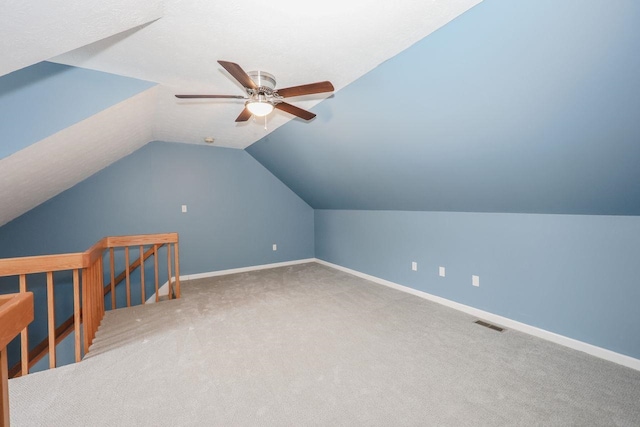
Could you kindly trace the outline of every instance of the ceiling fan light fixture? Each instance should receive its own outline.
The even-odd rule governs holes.
[[[253,115],[258,117],[262,117],[267,115],[273,111],[274,107],[271,103],[267,101],[259,100],[255,101],[251,100],[246,103],[246,107]]]
[[[284,98],[321,93],[333,92],[334,88],[330,81],[325,81],[284,88],[275,90],[276,82],[274,75],[261,71],[245,72],[238,64],[227,61],[218,60],[219,64],[244,88],[247,96],[223,95],[174,95],[178,98],[232,98],[249,99],[245,103],[245,107],[235,120],[236,123],[245,122],[252,117],[265,117],[272,112],[275,108],[307,121],[311,120],[317,116],[310,112],[283,101]]]

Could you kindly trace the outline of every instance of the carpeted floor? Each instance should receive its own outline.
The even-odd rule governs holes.
[[[497,332],[472,323],[476,319],[446,307],[314,263],[184,282],[182,299],[107,313],[88,357],[80,363],[10,381],[12,426],[56,426],[143,425],[154,426],[201,425],[354,426],[445,425],[455,426],[570,425],[581,426],[640,425],[640,372],[514,331]]]

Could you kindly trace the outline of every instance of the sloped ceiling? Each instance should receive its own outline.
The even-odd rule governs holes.
[[[161,17],[163,9],[163,1],[149,0],[134,2],[127,0],[39,0],[35,2],[15,0],[4,0],[1,5],[0,28],[0,76],[42,61],[124,31],[153,21]]]
[[[177,0],[164,3],[112,6],[108,12],[91,3],[73,1],[75,20],[64,30],[57,24],[50,37],[31,38],[33,46],[17,45],[29,52],[13,55],[7,70],[49,56],[53,50],[41,50],[36,41],[72,38],[74,50],[54,58],[59,62],[114,73],[127,81],[145,81],[147,86],[93,111],[18,146],[31,146],[2,159],[0,225],[152,139],[201,144],[204,136],[214,136],[217,145],[242,148],[260,139],[247,150],[315,208],[422,210],[640,215],[640,120],[640,29],[640,6],[636,1],[566,0],[487,1],[422,39],[472,6],[478,1],[411,1],[374,8],[330,1],[313,10],[290,1],[265,6],[258,2],[232,3],[192,2],[189,8]],[[266,132],[261,123],[234,124],[242,103],[175,100],[175,92],[242,93],[237,84],[216,64],[217,58],[239,62],[246,70],[261,69],[276,74],[280,87],[330,79],[340,91],[317,106],[318,99],[294,102],[319,114],[310,124],[278,113],[269,118]],[[25,24],[29,13],[41,20],[42,13],[12,1],[7,10]],[[51,17],[63,16],[68,6],[49,4]],[[45,101],[43,111],[71,111]],[[73,152],[74,146],[84,154],[63,160],[59,153]],[[102,28],[100,35],[84,36],[90,25]],[[82,174],[68,173],[67,169],[80,163]],[[120,20],[130,9],[137,18]],[[120,84],[107,83],[105,89],[121,88]],[[417,44],[384,62],[421,38]],[[19,98],[23,87],[9,94]],[[31,171],[46,172],[28,178]],[[88,140],[99,143],[93,151]],[[12,50],[4,39],[3,49]]]
[[[241,88],[216,62],[219,58],[238,62],[247,70],[258,69],[276,74],[279,88],[328,79],[339,89],[474,6],[481,0],[435,0],[428,2],[416,0],[370,7],[366,1],[350,2],[328,1],[312,6],[289,0],[267,4],[257,0],[241,2],[179,1],[70,0],[63,2],[46,0],[37,4],[13,1],[3,3],[0,19],[0,76],[13,72],[12,78],[19,83],[0,93],[0,108],[13,113],[0,116],[0,128],[18,124],[19,129],[14,135],[2,134],[0,190],[0,226],[95,172],[144,143],[157,139],[179,142],[203,144],[204,137],[214,137],[218,146],[244,148],[293,117],[279,111],[269,117],[266,131],[263,123],[235,124],[234,119],[242,108],[242,102],[179,101],[172,95],[192,92],[242,94]],[[120,76],[126,80],[105,82],[101,91],[84,90],[83,82],[93,77],[79,76],[75,81],[81,90],[62,91],[56,79],[40,80],[29,75],[32,67],[51,67],[40,62],[46,60]],[[160,85],[144,94],[121,96],[117,105],[112,105],[110,91],[121,93],[121,86],[129,86],[128,77],[136,88],[139,81]],[[79,99],[94,97],[97,101],[81,114],[75,115],[80,109],[56,102],[58,97],[68,101],[76,91],[80,93]],[[297,105],[309,109],[323,98],[295,100]],[[97,104],[108,110],[95,110]]]
[[[328,0],[313,5],[295,0],[226,2],[166,0],[163,17],[152,24],[111,37],[56,57],[53,61],[160,83],[157,113],[153,131],[158,140],[202,144],[205,137],[214,137],[218,146],[244,148],[266,134],[263,121],[238,124],[234,121],[243,108],[243,100],[178,100],[173,95],[177,93],[201,93],[243,95],[243,89],[215,62],[220,59],[239,63],[245,71],[262,70],[274,75],[280,88],[330,79],[337,91],[480,2],[476,0],[405,0],[401,2],[380,2]],[[267,129],[272,130],[293,118],[285,112],[277,111],[268,118]],[[305,99],[292,100],[296,105],[309,109],[327,94]]]
[[[0,77],[0,142],[0,225],[4,224],[144,145],[153,138],[152,127],[155,110],[156,91],[153,83],[90,70],[43,62]]]
[[[152,83],[135,79],[63,65],[46,62],[42,62],[4,76],[0,77],[0,117],[2,121],[0,128],[0,160],[51,135],[77,123],[156,85]],[[58,156],[64,156],[66,152],[59,152]],[[84,138],[93,138],[90,133]]]
[[[336,97],[317,106],[318,119],[310,124],[291,122],[246,149],[313,207],[323,209],[356,209],[640,215],[640,32],[640,3],[633,1],[528,0],[515,2],[486,1],[339,92]]]
[[[149,89],[126,102],[110,107],[91,117],[52,135],[0,161],[0,198],[3,202],[0,211],[0,225],[6,223],[74,185],[119,159],[137,150],[147,143],[153,137],[151,129],[155,102],[155,89]],[[111,142],[118,141],[117,145]]]

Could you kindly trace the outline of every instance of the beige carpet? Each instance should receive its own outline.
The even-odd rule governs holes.
[[[640,372],[513,331],[497,332],[475,324],[470,316],[408,294],[381,286],[314,263],[186,282],[183,286],[183,299],[107,313],[88,358],[84,362],[10,381],[12,426],[95,426],[104,425],[193,426],[212,425],[221,426],[272,425],[276,426],[339,425],[448,425],[452,426],[549,425],[640,425]]]

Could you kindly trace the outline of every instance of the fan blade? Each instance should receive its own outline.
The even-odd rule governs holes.
[[[244,87],[252,89],[257,89],[257,85],[238,64],[232,62],[224,61],[219,60],[218,63],[226,69],[237,81],[241,83]]]
[[[244,109],[236,119],[235,122],[244,122],[248,120],[251,117],[252,113],[246,108],[244,108]]]
[[[245,96],[237,95],[175,95],[175,97],[183,99],[200,98],[223,98],[242,99],[246,99],[246,97]]]
[[[330,92],[334,91],[333,85],[328,81],[320,82],[297,86],[280,89],[276,90],[278,94],[283,97],[292,97],[325,92]]]
[[[310,120],[317,116],[313,113],[295,106],[284,102],[279,103],[275,104],[275,108],[276,108],[294,115],[301,118],[305,120]]]

